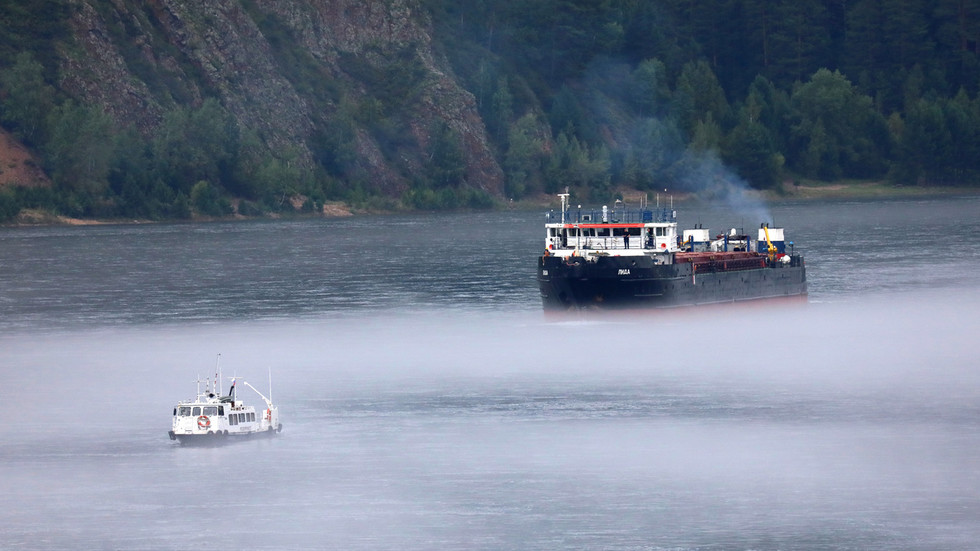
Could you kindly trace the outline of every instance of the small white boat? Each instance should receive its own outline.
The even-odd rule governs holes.
[[[237,379],[233,379],[228,395],[220,396],[217,383],[197,380],[198,390],[195,400],[178,402],[173,411],[172,428],[169,432],[170,439],[178,441],[182,445],[218,445],[253,438],[275,436],[282,431],[278,408],[264,395],[246,381],[240,381],[257,393],[265,403],[266,408],[258,410],[238,399],[236,391]],[[204,392],[201,392],[201,382],[205,383]],[[221,380],[216,376],[215,381]]]

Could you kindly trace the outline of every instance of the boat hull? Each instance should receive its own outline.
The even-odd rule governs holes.
[[[542,302],[546,311],[577,309],[622,310],[637,309],[660,309],[776,299],[805,299],[807,292],[805,265],[801,256],[793,255],[788,262],[770,261],[764,256],[695,262],[695,261],[658,264],[649,256],[603,256],[587,259],[578,256],[569,258],[547,255],[539,258],[537,275]]]
[[[270,428],[266,430],[249,432],[229,433],[220,432],[202,433],[190,433],[186,434],[176,433],[172,430],[168,432],[170,439],[176,441],[182,446],[220,446],[238,442],[256,439],[265,439],[272,438],[280,434],[282,430],[282,425],[280,424],[277,429]]]

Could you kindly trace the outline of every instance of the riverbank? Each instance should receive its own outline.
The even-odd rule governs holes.
[[[832,182],[812,181],[787,181],[775,189],[766,190],[744,189],[728,189],[725,194],[709,197],[687,192],[680,192],[668,189],[661,193],[632,190],[619,190],[618,193],[627,204],[635,205],[642,201],[654,202],[658,194],[660,201],[668,200],[680,204],[719,201],[729,201],[732,195],[738,195],[740,199],[768,203],[787,201],[828,200],[850,200],[920,198],[980,194],[980,186],[897,186],[880,181],[845,180]],[[556,208],[559,203],[555,195],[540,195],[509,204],[511,208],[531,210],[545,208]]]
[[[815,199],[819,200],[852,199],[896,199],[900,198],[980,194],[980,186],[898,186],[880,181],[853,181],[849,180],[832,182],[806,181],[784,182],[782,186],[775,190],[761,192],[761,197],[767,200],[776,201],[790,199]]]
[[[849,180],[832,182],[810,181],[786,181],[779,188],[770,190],[748,190],[740,191],[746,198],[768,203],[798,200],[852,200],[917,198],[980,194],[980,186],[896,186],[886,182]],[[14,227],[21,226],[129,224],[156,223],[160,220],[122,219],[93,219],[69,217],[38,209],[24,209],[14,218],[2,226]],[[327,217],[331,218],[370,214],[389,214],[396,211],[381,211],[374,209],[361,209],[340,201],[325,203],[320,213],[267,214],[255,216],[234,215],[225,217],[197,216],[181,221],[186,222],[206,222],[263,219]],[[497,208],[515,210],[536,210],[556,208],[558,203],[555,196],[542,194],[537,196],[515,201],[502,202]],[[668,198],[672,201],[682,203],[710,200],[692,193],[667,191],[660,194],[661,200]],[[642,201],[652,201],[649,192],[634,190],[620,190],[620,195],[629,203],[634,204]]]

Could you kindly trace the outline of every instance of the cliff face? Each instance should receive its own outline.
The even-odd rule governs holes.
[[[465,178],[469,185],[500,196],[503,185],[502,171],[495,160],[472,95],[459,85],[446,59],[432,48],[431,23],[415,0],[75,0],[69,27],[74,43],[63,48],[60,87],[83,102],[100,105],[116,120],[148,133],[160,123],[165,112],[177,106],[198,105],[207,97],[217,97],[243,128],[253,129],[272,152],[290,152],[290,157],[311,165],[323,156],[323,142],[344,148],[348,159],[345,171],[379,192],[393,195],[405,190],[416,173],[424,170],[436,129],[449,127],[458,138],[465,157]]]

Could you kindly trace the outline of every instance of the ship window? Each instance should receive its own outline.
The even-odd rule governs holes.
[[[182,416],[187,416],[191,415],[191,408],[187,406],[181,406],[179,409],[179,415]]]
[[[250,423],[255,421],[255,416],[254,412],[249,412],[248,415]]]
[[[229,418],[230,424],[233,425],[238,425],[238,416],[236,415],[231,415]]]
[[[201,409],[199,406],[195,406],[194,408],[193,406],[192,415],[195,416],[199,416],[201,413]]]
[[[214,406],[203,407],[204,415],[210,416],[214,416],[217,415],[217,408],[218,407]]]
[[[220,416],[224,416],[224,406],[218,406],[218,415]]]
[[[245,413],[240,413],[239,416],[239,421],[241,422],[245,422],[247,421]]]

